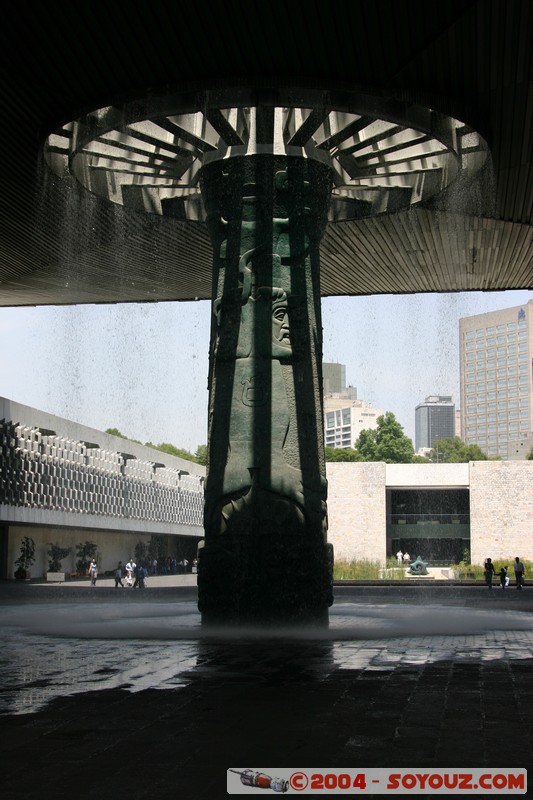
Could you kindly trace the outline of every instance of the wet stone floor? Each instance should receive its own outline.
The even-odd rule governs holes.
[[[525,608],[446,607],[428,604],[357,602],[357,598],[342,598],[333,606],[329,631],[262,636],[259,631],[223,632],[208,636],[201,634],[194,602],[189,595],[174,602],[127,603],[53,602],[2,605],[0,624],[3,645],[0,657],[0,797],[4,800],[43,797],[103,798],[125,791],[129,798],[226,798],[226,769],[241,764],[263,770],[268,763],[286,767],[468,767],[533,768],[533,615]]]

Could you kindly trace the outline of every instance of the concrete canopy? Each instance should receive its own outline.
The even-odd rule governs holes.
[[[404,212],[330,223],[321,246],[323,296],[533,288],[533,79],[533,7],[529,0],[449,0],[430,4],[423,0],[390,0],[335,2],[252,3],[228,2],[209,6],[160,2],[148,4],[114,3],[71,4],[45,1],[30,12],[23,6],[11,9],[9,25],[3,26],[1,92],[3,116],[0,145],[2,191],[0,198],[0,305],[7,306],[203,299],[211,296],[211,248],[205,224],[126,211],[89,193],[70,179],[59,180],[46,170],[41,156],[46,136],[77,116],[123,99],[142,98],[155,87],[173,86],[178,91],[245,85],[269,97],[281,87],[361,91],[381,98],[427,106],[468,124],[487,141],[493,164],[473,186],[460,185],[438,198]]]

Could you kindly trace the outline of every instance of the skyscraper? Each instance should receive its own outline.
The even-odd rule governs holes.
[[[509,448],[509,442],[530,435],[533,428],[533,299],[525,305],[463,318],[459,324],[460,334],[461,430],[463,441],[467,444],[477,444],[491,457],[499,456],[504,459],[513,458],[515,448]]]
[[[323,392],[325,396],[330,394],[343,392],[346,387],[346,366],[335,362],[323,362]]]
[[[415,410],[415,452],[425,448],[432,449],[436,441],[443,438],[453,438],[455,434],[455,407],[451,396],[439,396],[427,396],[425,402],[418,405]]]

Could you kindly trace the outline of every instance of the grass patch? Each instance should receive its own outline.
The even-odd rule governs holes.
[[[335,561],[333,574],[334,580],[368,580],[374,581],[386,579],[401,580],[405,579],[405,568],[398,567],[396,559],[393,557],[386,560],[386,565],[377,560],[357,560],[349,561],[343,560]]]
[[[484,570],[482,566],[471,564],[466,564],[465,562],[461,562],[450,566],[454,570],[455,578],[458,580],[469,580],[473,579],[478,580],[484,580]]]
[[[391,580],[405,580],[407,567],[398,567],[396,557],[389,557],[385,564],[377,560],[362,559],[349,561],[345,560],[338,560],[334,562],[333,575],[334,580],[353,580],[368,581]],[[484,580],[484,569],[482,565],[466,563],[462,561],[458,564],[451,564],[449,569],[453,569],[457,580]],[[512,583],[514,583],[514,557],[494,561],[496,573],[494,577],[495,584],[499,579],[498,574],[501,567],[506,565]],[[526,579],[533,577],[533,562],[523,559]]]

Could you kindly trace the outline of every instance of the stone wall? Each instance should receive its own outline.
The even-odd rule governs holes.
[[[493,559],[509,559],[510,563],[516,555],[533,561],[533,461],[477,461],[470,464],[471,559],[473,563],[481,564],[488,555]]]
[[[470,489],[471,558],[473,563],[481,565],[486,557],[508,560],[510,565],[516,555],[533,561],[533,461],[478,461],[467,464],[425,465],[388,465],[378,463],[327,462],[328,494],[328,541],[333,544],[336,560],[364,559],[386,561],[386,489],[401,486],[413,489],[417,487],[443,489],[447,487]]]
[[[334,545],[335,560],[378,560],[385,563],[386,557],[386,476],[385,463],[327,462],[328,493],[328,541]]]

